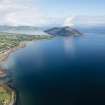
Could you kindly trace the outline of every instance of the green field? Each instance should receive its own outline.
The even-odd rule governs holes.
[[[48,35],[22,35],[24,34],[20,35],[18,34],[4,33],[0,33],[0,53],[2,53],[4,51],[19,45],[20,42],[25,41],[30,41],[34,40],[47,39],[52,38],[52,36]]]
[[[12,96],[12,92],[7,88],[9,87],[1,86],[0,87],[0,105],[9,105],[9,104],[11,101]]]

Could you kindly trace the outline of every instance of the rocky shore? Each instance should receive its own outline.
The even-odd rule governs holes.
[[[8,86],[4,84],[3,84],[1,85],[0,86],[0,105],[14,105],[16,101],[16,95],[14,90]]]
[[[11,93],[10,100],[11,101],[7,103],[5,99],[4,101],[6,102],[2,102],[2,105],[15,105],[16,101],[16,93],[14,89],[10,86],[8,85],[8,81],[10,81],[6,78],[8,77],[8,73],[6,69],[3,67],[2,63],[6,61],[11,53],[15,52],[17,50],[26,46],[26,42],[21,42],[19,45],[14,48],[11,48],[6,51],[5,51],[1,53],[0,54],[0,90],[3,89],[6,91],[6,90],[10,91],[8,92]],[[1,105],[1,102],[0,104]]]
[[[26,42],[21,42],[19,45],[13,48],[7,49],[7,50],[0,53],[0,65],[1,63],[1,62],[5,62],[5,61],[11,53],[12,53],[21,48],[24,48],[26,46]]]

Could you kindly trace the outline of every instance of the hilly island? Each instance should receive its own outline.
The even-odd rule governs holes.
[[[66,27],[55,27],[44,31],[47,33],[54,36],[79,36],[83,34],[76,29],[68,26],[64,26]]]

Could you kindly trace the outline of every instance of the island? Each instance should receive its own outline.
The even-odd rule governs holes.
[[[63,27],[55,27],[48,29],[43,32],[45,32],[50,35],[55,36],[79,36],[83,34],[76,29],[72,27],[66,26]]]
[[[5,79],[8,75],[7,71],[3,65],[1,64],[5,63],[6,60],[10,54],[11,53],[17,50],[18,49],[25,47],[28,40],[29,41],[35,40],[48,39],[53,38],[52,36],[48,35],[27,35],[15,33],[0,33],[0,80],[4,81],[2,80]],[[0,82],[0,105],[14,105],[16,100],[16,93],[14,89],[13,89],[9,86],[8,85],[8,80],[6,84],[6,82],[2,83],[4,82]]]

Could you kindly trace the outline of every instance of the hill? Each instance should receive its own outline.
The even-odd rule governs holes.
[[[56,27],[43,31],[51,35],[58,36],[78,36],[82,34],[83,33],[81,33],[77,30],[75,28],[67,27]]]

